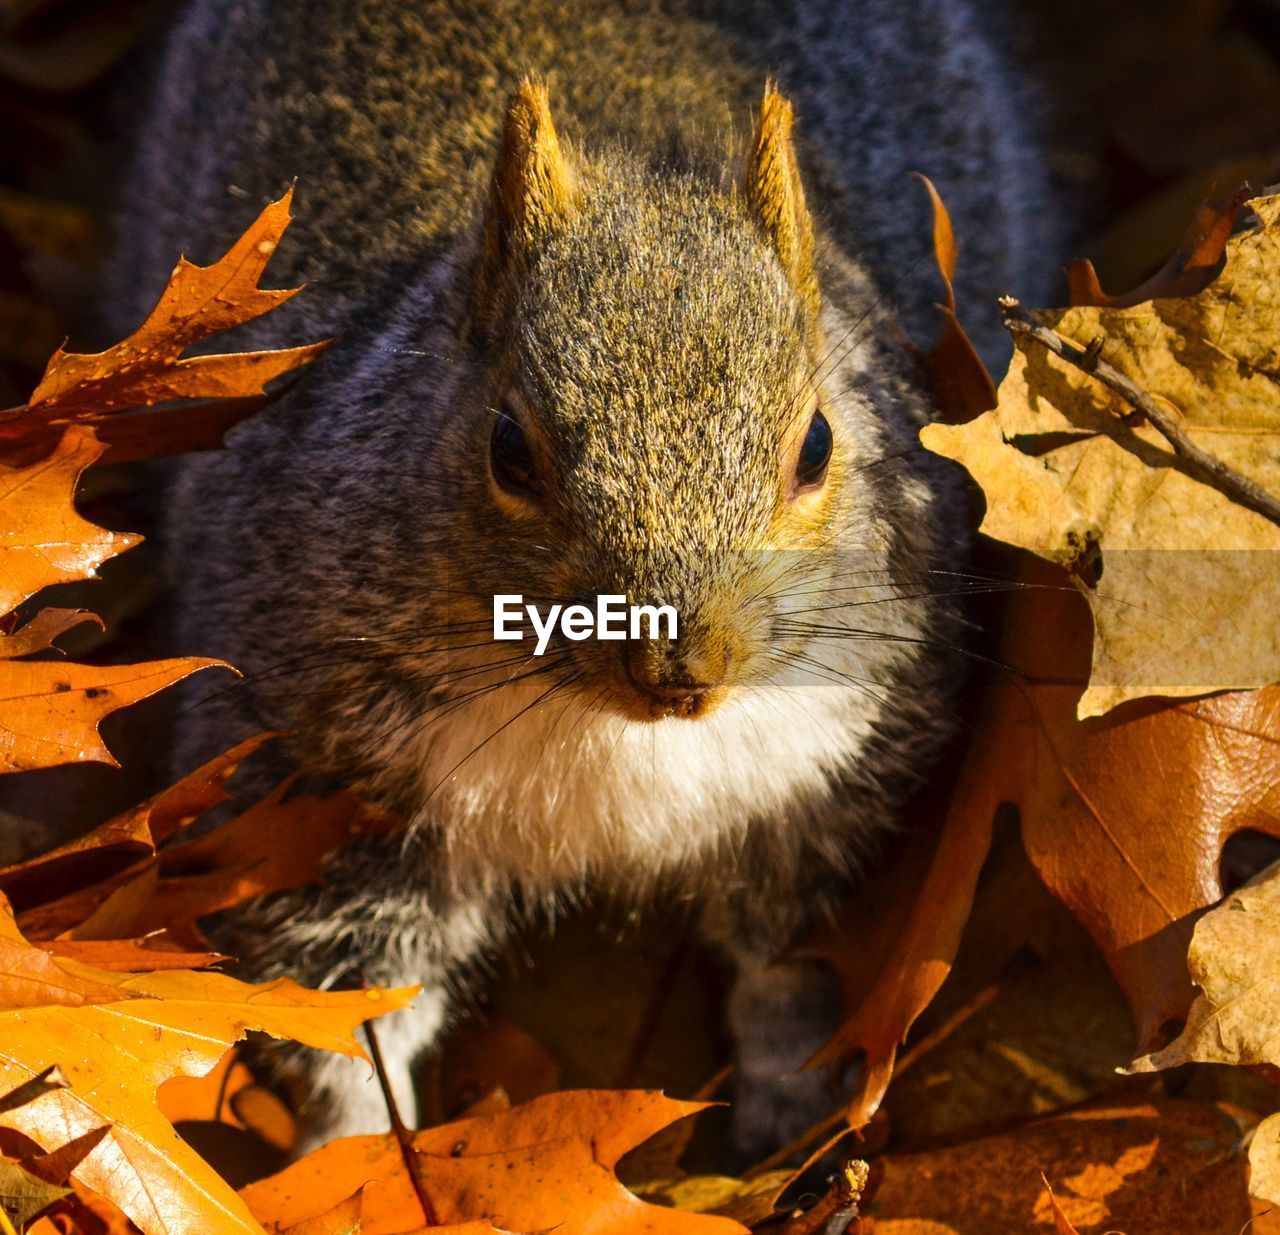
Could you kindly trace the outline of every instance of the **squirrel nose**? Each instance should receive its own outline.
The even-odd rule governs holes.
[[[627,644],[625,656],[628,675],[634,687],[655,700],[687,715],[693,715],[703,697],[724,681],[727,658],[707,651],[683,648],[673,643],[659,644],[641,641]]]

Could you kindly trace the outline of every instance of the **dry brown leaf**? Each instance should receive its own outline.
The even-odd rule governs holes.
[[[688,1212],[717,1214],[751,1227],[776,1216],[778,1198],[795,1179],[794,1168],[767,1172],[746,1178],[716,1175],[690,1176],[651,1182],[634,1189],[644,1198],[667,1204]]]
[[[95,667],[46,661],[31,662],[11,659],[47,650],[58,635],[93,616],[47,609],[19,630],[0,639],[0,772],[23,771],[82,761],[116,762],[98,736],[98,723],[112,712],[141,700],[199,670],[222,662],[194,657],[127,666]],[[89,428],[69,428],[49,457],[24,467],[0,466],[0,515],[6,528],[0,540],[0,616],[48,585],[91,577],[100,563],[138,542],[137,537],[105,531],[82,519],[74,510],[74,494],[81,472],[100,457],[102,449]]]
[[[310,362],[328,345],[324,343],[271,351],[183,357],[183,353],[197,342],[260,317],[290,299],[300,289],[266,290],[257,285],[290,219],[291,189],[283,198],[268,205],[222,259],[204,268],[180,259],[158,304],[132,336],[99,354],[77,354],[58,349],[26,406],[0,413],[0,442],[21,443],[39,439],[55,424],[78,422],[99,426],[104,441],[121,432],[127,440],[127,457],[139,457],[140,435],[125,422],[112,426],[113,415],[182,399],[233,400],[222,411],[247,415],[255,409],[267,383]],[[156,431],[162,419],[190,425],[205,445],[210,423],[197,409],[180,408],[151,416],[144,426],[156,445],[150,454],[187,448],[181,432]]]
[[[1280,1066],[1280,866],[1273,866],[1200,918],[1195,927],[1188,955],[1190,974],[1199,991],[1180,1036],[1164,1048],[1134,1060],[1130,1072],[1152,1072],[1192,1062]]]
[[[1280,1066],[1280,865],[1271,867],[1205,915],[1196,924],[1188,956],[1189,969],[1199,991],[1180,1036],[1163,1049],[1136,1059],[1128,1070],[1139,1074],[1196,1062],[1224,1064]],[[1250,1150],[1251,1190],[1258,1198],[1280,1205],[1280,1116],[1272,1116],[1255,1129]]]
[[[1117,1231],[1238,1235],[1252,1215],[1246,1185],[1247,1163],[1240,1145],[1240,1128],[1229,1113],[1209,1103],[1169,1101],[1098,1107],[1063,1113],[987,1138],[920,1153],[887,1156],[880,1185],[868,1207],[867,1235],[1023,1235],[1055,1227],[1054,1200],[1040,1173],[1048,1163],[1060,1213],[1082,1235]]]
[[[704,1109],[702,1104],[679,1102],[657,1093],[637,1091],[576,1091],[548,1095],[506,1112],[450,1124],[412,1134],[420,1178],[434,1214],[425,1216],[393,1135],[357,1137],[337,1141],[313,1153],[276,1176],[242,1190],[251,1212],[271,1231],[282,1231],[327,1213],[364,1189],[361,1235],[392,1235],[424,1225],[475,1224],[475,1230],[545,1231],[553,1228],[561,1235],[634,1235],[657,1232],[669,1235],[744,1235],[745,1227],[728,1219],[650,1206],[623,1187],[613,1170],[622,1155],[670,1124]]]
[[[55,1203],[70,1193],[69,1187],[51,1184],[33,1174],[21,1163],[0,1157],[0,1211],[16,1235],[24,1235],[30,1223]]]
[[[107,969],[198,968],[217,961],[197,924],[201,918],[271,892],[323,881],[325,856],[354,837],[395,830],[399,821],[365,807],[353,794],[305,795],[284,800],[291,784],[282,784],[270,796],[194,841],[174,844],[179,832],[209,810],[227,800],[226,781],[271,735],[260,735],[238,745],[148,801],[54,851],[0,871],[0,891],[12,897],[24,935],[59,955],[101,957]]]
[[[1270,1205],[1280,1205],[1280,1128],[1280,1114],[1273,1114],[1261,1122],[1254,1130],[1249,1149],[1250,1173],[1250,1191],[1253,1196]]]
[[[929,195],[933,216],[933,250],[944,287],[944,301],[936,306],[942,315],[943,323],[938,339],[924,359],[925,371],[942,419],[948,423],[964,423],[997,405],[996,389],[990,375],[959,321],[953,286],[958,262],[958,252],[949,212],[932,181],[927,176],[917,175]]]
[[[52,649],[59,636],[81,625],[92,622],[101,628],[103,624],[101,618],[87,610],[68,610],[45,608],[11,634],[0,635],[0,660],[16,659]]]
[[[1103,291],[1092,263],[1081,258],[1073,262],[1069,270],[1069,299],[1072,306],[1132,307],[1148,300],[1197,295],[1220,273],[1225,260],[1225,249],[1241,207],[1248,196],[1247,189],[1241,188],[1229,194],[1206,201],[1195,211],[1177,250],[1154,275],[1128,293],[1110,296]]]
[[[29,905],[44,903],[101,880],[157,852],[157,848],[202,815],[229,799],[225,786],[244,761],[271,739],[271,734],[261,734],[247,740],[215,758],[150,799],[61,846],[0,871],[0,889],[19,912]]]
[[[157,1099],[160,1110],[171,1123],[213,1121],[251,1132],[269,1144],[286,1152],[291,1151],[296,1143],[296,1120],[277,1096],[258,1084],[246,1065],[240,1060],[237,1048],[232,1048],[209,1073],[199,1077],[181,1076],[166,1082],[159,1089]]]
[[[887,938],[881,938],[873,923],[872,949],[865,953],[861,934],[850,966],[832,957],[845,988],[846,1004],[855,1010],[825,1046],[810,1060],[810,1065],[833,1068],[859,1053],[863,1060],[846,1118],[851,1128],[863,1128],[879,1108],[891,1078],[899,1046],[922,1011],[929,1005],[951,968],[971,908],[979,874],[990,846],[999,790],[989,779],[990,747],[978,740],[967,758],[942,830],[917,889],[915,875],[924,858],[923,846],[912,846],[904,879],[915,899],[901,901],[885,919]],[[830,956],[834,947],[849,951],[849,938],[839,936],[825,941],[814,951]],[[858,962],[873,953],[874,979]]]
[[[137,1235],[138,1229],[114,1204],[83,1186],[72,1177],[70,1181],[73,1195],[58,1205],[50,1215],[41,1219],[31,1228],[30,1235]]]
[[[0,1090],[28,1081],[51,1064],[59,1064],[67,1085],[0,1115],[0,1127],[12,1128],[48,1150],[107,1123],[112,1131],[75,1171],[75,1178],[119,1206],[148,1235],[205,1235],[209,1232],[257,1232],[257,1226],[233,1191],[180,1139],[156,1106],[156,1089],[174,1076],[198,1076],[215,1065],[231,1044],[252,1030],[353,1056],[364,1054],[352,1033],[364,1021],[407,1005],[414,991],[310,992],[284,980],[253,987],[220,974],[172,971],[139,975],[117,974],[53,957],[21,938],[6,903],[0,900]]]
[[[1096,629],[1090,683],[1079,704],[1080,717],[1100,715],[1126,700],[1151,695],[1188,697],[1220,690],[1256,688],[1280,680],[1280,553],[1280,528],[1183,472],[1166,441],[1150,427],[1130,424],[1128,405],[1094,378],[1021,337],[996,410],[962,426],[929,425],[921,433],[927,448],[965,464],[987,495],[984,533],[1066,565],[1082,563],[1100,551],[1102,568],[1096,586],[1086,589]],[[1261,225],[1229,240],[1223,274],[1199,295],[1119,309],[1087,307],[1039,313],[1039,319],[1082,347],[1103,335],[1103,357],[1177,412],[1194,442],[1275,494],[1280,491],[1280,401],[1275,394],[1274,359],[1280,340],[1274,273],[1280,263],[1280,197],[1252,201]]]
[[[1090,632],[1084,602],[1058,571],[1034,563],[1009,605],[999,657],[1023,675],[993,680],[933,866],[890,960],[879,967],[879,982],[818,1058],[829,1065],[863,1049],[867,1062],[848,1116],[853,1127],[863,1126],[877,1108],[890,1078],[896,1046],[949,972],[990,837],[993,815],[1002,802],[1018,807],[1026,852],[1046,885],[1068,907],[1102,949],[1132,1008],[1140,1044],[1150,1044],[1166,1022],[1184,1017],[1194,995],[1184,962],[1195,914],[1221,899],[1221,849],[1231,834],[1250,828],[1280,834],[1280,783],[1274,774],[1280,742],[1280,687],[1170,705],[1134,704],[1110,717],[1079,722],[1074,705],[1088,669]]]

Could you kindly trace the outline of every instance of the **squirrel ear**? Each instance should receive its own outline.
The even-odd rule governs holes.
[[[500,148],[492,177],[485,222],[477,294],[482,307],[491,304],[508,275],[569,210],[576,192],[573,173],[562,151],[549,110],[547,88],[543,82],[528,77],[508,102]]]
[[[792,139],[793,107],[771,79],[766,86],[752,143],[748,153],[742,186],[748,208],[776,251],[793,286],[815,320],[819,309],[819,293],[814,267],[814,239],[812,223],[807,207]]]

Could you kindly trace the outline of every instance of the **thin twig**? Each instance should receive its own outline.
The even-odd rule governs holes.
[[[859,1202],[868,1182],[870,1171],[866,1161],[852,1160],[845,1164],[839,1174],[832,1179],[828,1192],[810,1210],[793,1215],[789,1222],[779,1228],[778,1235],[846,1235],[859,1213]]]
[[[1123,399],[1164,437],[1189,474],[1244,507],[1280,526],[1280,502],[1257,483],[1195,444],[1166,409],[1131,379],[1101,357],[1102,339],[1096,339],[1086,348],[1080,348],[1050,328],[1034,321],[1013,297],[1001,297],[1002,322],[1011,335],[1032,339],[1075,367],[1096,379]]]
[[[983,989],[953,1012],[931,1033],[923,1037],[899,1057],[893,1071],[893,1079],[898,1079],[924,1056],[948,1038],[961,1026],[994,999],[1005,987],[1002,979]],[[794,1155],[806,1149],[820,1138],[836,1131],[846,1120],[846,1109],[840,1108],[746,1171],[743,1177],[750,1179],[785,1165]],[[838,1136],[823,1145],[818,1156],[830,1148]],[[839,1135],[856,1130],[847,1127]]]
[[[647,1000],[632,1038],[626,1059],[614,1083],[614,1088],[628,1089],[634,1086],[663,1014],[669,1002],[677,979],[686,959],[692,924],[687,922],[678,936],[674,947],[669,954]]]
[[[404,1123],[398,1110],[373,1024],[370,1020],[362,1026],[369,1045],[371,1058],[388,1113],[392,1131],[396,1140],[412,1186],[423,1212],[427,1227],[441,1225],[430,1200],[425,1180],[421,1173],[421,1164],[412,1142],[412,1132]]]

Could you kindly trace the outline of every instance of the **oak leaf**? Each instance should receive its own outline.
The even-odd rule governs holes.
[[[182,1076],[163,1083],[158,1092],[158,1106],[170,1123],[191,1122],[219,1122],[252,1133],[261,1140],[288,1154],[295,1147],[297,1136],[296,1120],[280,1098],[257,1083],[249,1069],[239,1057],[237,1048],[232,1048],[212,1070],[200,1077]]]
[[[217,660],[189,657],[118,666],[93,666],[69,663],[0,661],[0,772],[31,770],[71,762],[94,761],[119,766],[98,733],[98,724],[110,713],[146,698],[204,668],[224,665]]]
[[[197,671],[222,662],[199,658],[172,659],[131,666],[100,667],[16,659],[48,650],[60,634],[93,616],[46,609],[23,627],[0,637],[0,772],[29,770],[88,760],[116,764],[98,734],[98,723],[112,712],[147,697]],[[82,471],[100,457],[102,448],[88,428],[72,427],[47,458],[20,468],[0,464],[0,517],[6,529],[0,539],[0,617],[48,585],[91,577],[99,564],[136,543],[139,538],[103,530],[81,518],[74,509],[74,492]]]
[[[290,219],[291,190],[267,207],[221,259],[204,268],[180,258],[156,307],[133,334],[102,353],[80,354],[59,349],[51,358],[42,379],[26,405],[0,413],[0,442],[12,445],[43,441],[54,427],[72,422],[96,426],[100,440],[116,448],[112,462],[219,444],[226,428],[261,407],[266,384],[310,362],[327,346],[327,342],[279,350],[185,357],[186,350],[214,334],[248,323],[284,303],[301,289],[269,290],[257,286]],[[122,417],[119,413],[191,398],[215,401],[200,407],[181,406]]]
[[[0,1221],[0,1230],[7,1235],[23,1235],[30,1223],[51,1206],[71,1194],[69,1175],[106,1136],[109,1129],[103,1126],[82,1135],[50,1152],[28,1152],[30,1141],[0,1129],[0,1217],[8,1222]],[[14,1110],[66,1086],[59,1070],[51,1068],[0,1097],[0,1110]]]
[[[947,423],[963,423],[996,406],[996,390],[990,374],[959,321],[954,286],[958,263],[958,249],[949,212],[935,186],[927,176],[916,174],[930,198],[933,220],[933,253],[943,284],[944,300],[936,306],[943,318],[939,337],[924,358],[924,368],[940,415]]]
[[[1086,603],[1060,572],[1030,560],[1020,589],[1009,603],[998,657],[1012,671],[991,680],[938,848],[894,945],[877,967],[879,979],[815,1062],[832,1065],[862,1051],[866,1062],[847,1116],[852,1127],[863,1126],[878,1107],[891,1077],[896,1048],[950,971],[990,842],[995,812],[1006,803],[1018,808],[1026,853],[1047,887],[1067,906],[1100,946],[1130,1005],[1140,1043],[1149,1044],[1167,1022],[1185,1017],[1194,995],[1184,961],[1195,915],[1221,898],[1220,855],[1228,837],[1248,828],[1280,835],[1280,786],[1273,772],[1280,741],[1280,687],[1175,703],[1135,703],[1105,718],[1077,721],[1074,705],[1088,671],[1090,634]]]
[[[138,543],[140,537],[107,531],[81,518],[74,509],[74,494],[82,472],[100,458],[103,448],[90,429],[75,426],[66,432],[48,457],[25,466],[13,467],[0,463],[0,508],[4,529],[0,542],[0,614],[6,613],[48,585],[92,577],[100,564]],[[17,648],[10,655],[26,654]]]
[[[262,895],[324,881],[324,860],[331,851],[360,836],[394,830],[398,821],[368,809],[350,792],[285,798],[290,785],[285,782],[263,800],[194,841],[171,844],[119,872],[63,896],[29,908],[18,916],[23,930],[33,939],[48,940],[70,936],[80,939],[150,936],[161,931],[166,944],[199,951],[209,947],[198,921]]]
[[[30,905],[46,904],[136,866],[138,860],[154,857],[159,847],[203,815],[230,799],[225,785],[246,759],[260,749],[274,735],[261,733],[224,752],[149,799],[55,849],[0,870],[0,889],[19,912]]]
[[[51,1184],[33,1174],[21,1163],[0,1157],[0,1220],[0,1231],[8,1235],[24,1235],[28,1225],[44,1211],[70,1193],[68,1186]]]
[[[1225,262],[1225,250],[1241,207],[1248,198],[1248,189],[1239,188],[1228,194],[1205,201],[1194,212],[1177,249],[1155,274],[1128,293],[1112,295],[1103,291],[1092,262],[1078,258],[1069,268],[1069,299],[1073,306],[1131,307],[1145,301],[1195,295],[1203,290],[1218,276]]]
[[[76,1169],[72,1176],[116,1205],[148,1235],[206,1235],[208,1231],[257,1233],[259,1228],[235,1193],[176,1134],[155,1103],[159,1084],[175,1076],[198,1076],[215,1066],[230,1045],[252,1030],[352,1056],[364,1056],[352,1033],[364,1021],[407,1005],[414,991],[310,992],[285,979],[255,986],[218,974],[175,970],[138,975],[116,973],[53,957],[21,937],[6,902],[0,899],[0,1089],[22,1084],[56,1062],[67,1085],[0,1115],[0,1122],[48,1150],[106,1123],[111,1131]]]
[[[394,1135],[345,1138],[314,1152],[280,1174],[242,1190],[250,1210],[270,1231],[283,1231],[333,1210],[363,1190],[361,1235],[390,1235],[423,1227],[483,1231],[491,1228],[528,1232],[554,1229],[562,1235],[630,1235],[660,1231],[667,1235],[743,1235],[745,1227],[728,1219],[648,1205],[621,1185],[613,1170],[622,1155],[670,1124],[705,1109],[702,1104],[675,1101],[657,1093],[633,1091],[570,1091],[547,1095],[507,1111],[413,1133],[412,1141],[419,1183],[433,1212],[425,1215]]]
[[[1062,1112],[995,1135],[937,1149],[886,1156],[879,1186],[869,1208],[868,1235],[1026,1235],[1030,1231],[1078,1229],[1082,1235],[1100,1235],[1104,1232],[1194,1232],[1198,1235],[1239,1235],[1251,1218],[1240,1127],[1230,1111],[1206,1102],[1162,1101],[1094,1106]],[[1055,1185],[1051,1192],[1040,1171],[1048,1164]]]
[[[1280,1067],[1280,866],[1273,866],[1210,911],[1196,924],[1188,956],[1189,969],[1199,991],[1180,1036],[1164,1048],[1134,1060],[1128,1071],[1139,1073],[1177,1067],[1190,1062]],[[1280,1116],[1272,1115],[1255,1130],[1250,1147],[1253,1195],[1280,1205]]]
[[[1081,571],[1100,566],[1095,584],[1085,587],[1095,626],[1092,672],[1078,709],[1081,717],[1100,715],[1126,700],[1153,695],[1189,697],[1227,689],[1250,689],[1280,681],[1280,628],[1274,619],[1280,596],[1280,528],[1188,474],[1164,438],[1132,417],[1130,406],[1097,379],[1020,336],[1012,365],[999,390],[999,407],[963,426],[929,425],[921,433],[927,448],[965,464],[987,496],[982,532]],[[1040,312],[1036,318],[1083,348],[1101,338],[1102,357],[1179,415],[1181,427],[1195,443],[1273,493],[1280,492],[1280,401],[1276,393],[1275,357],[1280,346],[1280,314],[1276,313],[1274,273],[1280,261],[1280,196],[1253,200],[1258,226],[1229,240],[1222,275],[1194,296],[1153,301],[1126,308],[1086,307]]]

